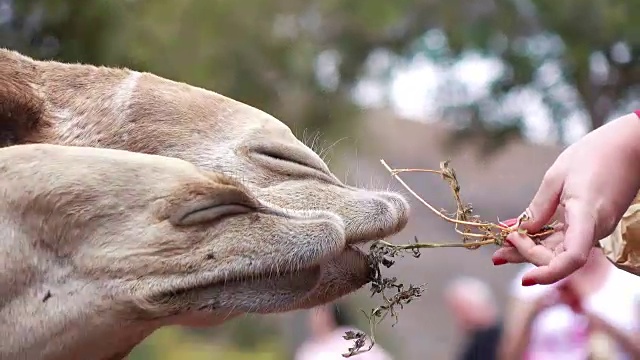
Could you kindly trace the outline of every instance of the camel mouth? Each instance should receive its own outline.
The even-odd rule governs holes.
[[[359,290],[373,279],[374,272],[372,268],[369,255],[356,245],[348,245],[338,253],[315,264],[298,268],[283,268],[276,272],[267,272],[263,271],[252,275],[230,278],[223,282],[210,283],[184,290],[190,293],[201,293],[205,294],[197,308],[199,314],[216,313],[225,309],[232,309],[241,313],[269,314],[278,313],[299,309],[309,309],[330,302]]]
[[[409,209],[406,201],[398,195],[392,193],[378,196],[376,200],[380,201],[384,210],[373,216],[366,216],[367,221],[363,222],[361,217],[355,219],[342,217],[338,214],[324,211],[313,216],[321,215],[330,220],[340,219],[345,223],[344,246],[335,250],[330,254],[317,254],[317,257],[304,266],[294,267],[281,267],[275,270],[264,270],[248,275],[239,277],[230,281],[235,283],[258,282],[268,282],[281,281],[312,272],[317,270],[321,272],[326,266],[342,267],[341,271],[345,273],[348,277],[353,279],[352,292],[371,280],[370,247],[375,243],[397,234],[404,229],[408,221],[408,215]],[[341,261],[347,257],[349,261]],[[368,280],[363,283],[364,277]]]
[[[369,255],[368,247],[372,244],[383,239],[370,239],[372,240],[361,241],[356,244],[348,244],[338,252],[332,256],[326,257],[322,261],[320,257],[316,263],[296,268],[285,267],[269,271],[263,271],[249,275],[230,278],[218,285],[225,286],[233,284],[241,284],[251,282],[265,282],[288,279],[301,275],[299,274],[315,271],[321,271],[327,264],[338,260],[348,254],[352,257],[362,261],[368,261]]]
[[[360,194],[360,201],[353,202],[350,208],[337,208],[329,210],[299,211],[282,210],[272,213],[278,216],[284,216],[293,221],[317,219],[332,223],[338,228],[342,228],[341,245],[326,251],[310,253],[303,263],[282,263],[278,268],[264,264],[250,272],[237,273],[221,282],[204,284],[203,288],[209,288],[207,299],[201,310],[208,312],[232,308],[244,313],[276,313],[298,309],[310,308],[330,302],[359,290],[374,279],[374,269],[371,262],[370,246],[380,240],[387,239],[403,230],[408,220],[408,204],[402,197],[393,193],[378,193],[366,192]],[[317,238],[317,242],[322,242],[326,239]]]
[[[314,264],[297,268],[284,267],[273,271],[261,271],[250,275],[231,277],[222,282],[208,283],[202,284],[198,286],[190,287],[190,290],[215,287],[223,289],[240,285],[276,283],[298,278],[302,276],[309,277],[310,274],[317,273],[313,286],[315,286],[322,281],[322,276],[330,268],[334,271],[338,269],[349,276],[359,278],[357,288],[365,284],[361,282],[363,278],[370,279],[369,257],[368,252],[364,248],[366,244],[374,242],[378,240],[371,240],[364,243],[346,245],[341,251]]]

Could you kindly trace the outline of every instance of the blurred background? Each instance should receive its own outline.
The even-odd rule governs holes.
[[[0,0],[0,45],[42,59],[127,67],[204,87],[269,112],[290,126],[297,136],[326,156],[333,171],[352,185],[398,188],[378,162],[382,157],[394,167],[436,168],[441,160],[450,159],[460,178],[463,196],[485,219],[516,217],[528,203],[546,169],[563,147],[618,115],[640,107],[640,2],[625,0],[215,0]],[[463,275],[474,276],[489,285],[498,308],[504,304],[507,289],[519,267],[494,268],[490,261],[491,249],[471,250],[424,250],[421,259],[405,258],[388,271],[406,283],[427,284],[424,296],[401,311],[399,323],[392,329],[390,320],[380,325],[380,344],[396,359],[454,359],[462,335],[442,293],[452,279]],[[290,359],[310,334],[309,318],[313,310],[270,316],[245,316],[213,329],[166,328],[152,335],[131,354],[129,359]],[[392,240],[396,242],[418,239],[435,242],[455,240],[451,229],[413,201],[413,217],[406,230]],[[436,177],[409,174],[403,177],[417,192],[438,206],[450,208],[453,204],[447,187]],[[366,330],[366,320],[359,311],[377,304],[365,289],[343,300],[356,325]]]

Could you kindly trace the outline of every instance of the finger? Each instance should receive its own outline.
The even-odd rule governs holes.
[[[562,192],[564,181],[562,177],[548,171],[545,175],[538,190],[527,209],[527,214],[530,218],[521,224],[521,228],[526,230],[531,233],[539,231],[542,227],[548,223],[558,208],[560,201],[560,196]]]
[[[565,278],[570,275],[578,269],[584,264],[577,261],[573,255],[565,251],[558,254],[545,266],[540,266],[525,273],[522,279],[523,283],[532,284],[553,284]]]
[[[567,260],[571,260],[581,266],[587,261],[590,251],[594,247],[596,239],[595,236],[596,220],[591,209],[585,201],[573,200],[569,200],[565,205],[565,220],[566,226],[564,244],[565,251],[569,255]]]
[[[494,265],[500,265],[510,263],[514,264],[527,262],[527,260],[519,253],[517,249],[512,246],[504,247],[499,249],[495,251],[492,257],[492,262],[493,260]]]
[[[565,206],[566,230],[563,244],[559,245],[556,252],[558,255],[551,260],[548,266],[542,266],[532,270],[523,276],[523,281],[534,282],[540,284],[552,284],[568,276],[584,265],[588,258],[590,252],[594,245],[595,227],[595,220],[588,207],[578,200],[569,200]]]
[[[540,284],[552,284],[568,276],[584,265],[588,258],[590,252],[594,245],[595,227],[595,220],[588,207],[583,202],[576,200],[569,200],[565,205],[565,226],[566,230],[563,243],[558,246],[555,252],[558,255],[552,259],[547,266],[541,266],[528,272],[523,277],[523,281],[532,282]]]
[[[549,235],[544,239],[539,241],[545,248],[553,250],[554,249],[563,244],[564,239],[565,235],[563,232],[557,231]]]
[[[553,252],[549,249],[542,245],[537,245],[532,239],[525,235],[517,232],[513,232],[505,239],[510,242],[519,253],[529,262],[537,266],[545,265],[549,263],[553,257]]]
[[[492,259],[494,265],[501,265],[509,263],[517,264],[518,263],[531,262],[526,258],[524,257],[512,243],[513,239],[508,236],[503,246],[494,252]],[[555,248],[562,243],[564,236],[563,232],[557,232],[550,235],[540,242],[541,245],[550,250]],[[551,261],[549,258],[546,264]]]

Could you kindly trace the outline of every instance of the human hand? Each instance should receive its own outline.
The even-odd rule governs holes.
[[[593,131],[563,151],[546,173],[538,190],[527,209],[528,220],[523,222],[519,228],[530,233],[536,232],[549,222],[560,206],[564,208],[566,226],[537,244],[525,234],[515,231],[508,236],[503,247],[497,250],[493,256],[494,265],[528,262],[538,266],[523,275],[522,286],[554,283],[568,276],[583,265],[596,242],[611,233],[639,190],[640,186],[640,120],[636,114],[628,114],[612,121]]]

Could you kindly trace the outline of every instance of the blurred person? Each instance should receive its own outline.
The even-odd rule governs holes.
[[[640,189],[640,110],[615,119],[594,130],[564,150],[547,171],[538,190],[526,211],[530,218],[520,226],[532,234],[548,223],[560,206],[564,207],[564,228],[538,244],[521,232],[515,231],[508,236],[504,246],[496,251],[493,256],[494,264],[529,262],[536,265],[522,274],[521,282],[523,286],[554,283],[566,277],[584,265],[590,251],[598,241],[611,234]]]
[[[598,360],[640,359],[640,278],[613,266],[604,255],[601,249],[594,248],[590,252],[588,260],[584,266],[564,280],[553,284],[528,287],[522,286],[520,277],[536,266],[528,264],[518,274],[512,287],[511,296],[504,319],[504,326],[499,348],[499,359],[506,360],[518,359],[537,360],[553,359],[570,360],[600,359]]]
[[[457,357],[460,360],[469,360],[496,359],[497,349],[501,331],[501,323],[496,302],[490,287],[481,280],[470,277],[461,277],[452,281],[445,289],[444,295],[445,301],[454,316],[457,327],[464,339],[464,344]]]
[[[350,330],[357,331],[354,327],[350,326],[348,317],[343,308],[335,303],[329,305],[321,306],[309,311],[308,320],[308,324],[311,335],[300,347],[295,354],[294,360],[344,360],[343,354],[347,352],[349,348],[353,346],[353,341],[344,339],[345,332]],[[370,351],[357,355],[355,358],[359,360],[392,360],[391,356],[376,343]]]

